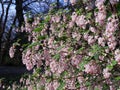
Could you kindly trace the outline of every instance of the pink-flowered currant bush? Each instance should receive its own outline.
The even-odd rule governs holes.
[[[44,20],[39,19],[42,17],[35,17],[32,24],[28,23],[26,18],[25,27],[21,27],[21,32],[25,31],[28,35],[28,40],[32,43],[22,52],[22,60],[28,70],[34,69],[33,75],[26,80],[22,80],[27,84],[29,90],[32,90],[35,86],[37,89],[35,90],[118,90],[120,83],[120,22],[120,0],[70,0],[73,10],[60,10],[57,12],[49,12],[48,15],[44,15]],[[10,56],[13,57],[15,51],[14,46],[10,48]]]

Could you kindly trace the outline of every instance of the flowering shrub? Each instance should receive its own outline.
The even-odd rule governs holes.
[[[120,34],[119,27],[120,29],[119,22],[119,16],[120,12],[119,9],[120,5],[118,4],[119,0],[97,0],[94,2],[91,0],[85,0],[80,2],[76,0],[70,0],[72,4],[72,8],[74,8],[73,12],[65,10],[56,12],[55,14],[49,13],[45,17],[44,15],[44,20],[40,20],[39,17],[35,17],[33,24],[29,24],[26,19],[25,26],[20,29],[28,34],[28,39],[31,43],[24,51],[22,56],[23,64],[25,64],[28,70],[38,68],[33,73],[32,78],[27,79],[26,83],[29,82],[28,87],[29,88],[37,87],[42,90],[89,90],[87,89],[94,90],[114,90],[119,89],[120,79],[120,49],[119,44],[120,46],[119,35]],[[81,3],[84,8],[80,7]],[[75,7],[79,5],[79,9]],[[9,55],[13,57],[13,53]],[[14,51],[11,48],[10,51]],[[32,90],[31,88],[27,90]],[[32,86],[33,81],[34,85]]]

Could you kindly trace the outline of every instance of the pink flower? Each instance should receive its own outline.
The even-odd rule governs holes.
[[[52,20],[55,24],[56,21],[56,23],[60,22],[60,17],[59,16],[55,16],[51,18],[51,22]]]
[[[113,5],[118,3],[120,1],[118,0],[110,0],[110,3],[113,4]]]
[[[15,47],[15,45],[14,45],[10,48],[9,53],[10,58],[13,58],[16,50]]]
[[[100,25],[104,25],[104,24],[106,17],[106,9],[104,5],[105,0],[96,0],[96,2],[95,2],[98,9],[98,11],[99,12],[95,13],[96,18],[95,16],[96,23],[97,21],[99,24]]]
[[[84,82],[85,81],[84,77],[80,76],[77,78],[77,79],[80,84]]]
[[[99,56],[99,59],[103,61],[104,60],[104,56],[100,55],[102,56]]]
[[[98,9],[104,8],[103,7],[103,3],[104,5],[105,0],[96,0],[95,3]]]
[[[94,27],[90,27],[90,29],[89,30],[94,33],[96,33],[96,29]]]
[[[45,88],[45,90],[54,90],[54,88],[52,82],[48,83],[46,83]]]
[[[106,12],[98,12],[96,15],[95,19],[97,23],[98,21],[99,25],[103,25],[105,21],[106,17]]]
[[[73,56],[71,62],[72,65],[78,67],[79,69],[79,65],[82,59],[82,56],[80,55],[76,55],[78,56]]]
[[[93,61],[89,63],[84,66],[85,68],[85,72],[89,74],[96,74],[100,73],[100,69],[99,65],[98,65]]]
[[[76,0],[70,0],[71,4],[74,5],[76,4]]]
[[[72,21],[70,23],[69,21],[68,27],[71,28],[73,27],[75,23]]]
[[[26,63],[26,67],[28,71],[29,70],[33,69],[33,64],[31,62],[27,62],[29,63]]]
[[[70,78],[72,79],[66,79],[65,82],[66,80],[66,85],[68,89],[69,90],[76,90],[75,83],[75,78]]]
[[[117,42],[115,41],[111,42],[106,43],[108,44],[109,49],[114,50],[117,44]]]
[[[115,50],[115,55],[116,55],[120,54],[120,50],[118,49]]]
[[[89,36],[88,33],[84,33],[84,35],[83,36],[86,41],[87,41]]]
[[[51,63],[50,61],[50,69],[54,74],[58,69],[58,63],[54,60],[53,59]]]
[[[71,18],[72,18],[72,22],[75,22],[77,17],[77,13],[75,12],[73,12]]]
[[[111,74],[112,73],[110,73],[108,68],[104,68],[106,69],[103,69],[103,74],[104,78],[109,78]]]
[[[120,55],[117,55],[115,58],[115,59],[118,63],[120,66]]]
[[[85,16],[83,15],[79,16],[78,15],[76,22],[77,25],[81,28],[85,29],[86,25],[86,24],[89,22],[85,20]]]
[[[105,52],[108,53],[109,53],[109,49],[105,49]]]
[[[53,84],[54,90],[58,90],[57,89],[59,86],[59,84],[57,80],[56,80],[52,82],[54,83]]]
[[[94,43],[96,41],[93,36],[88,36],[88,44],[90,44],[90,45]]]
[[[104,47],[105,45],[105,39],[101,37],[99,37],[98,40],[98,44]]]

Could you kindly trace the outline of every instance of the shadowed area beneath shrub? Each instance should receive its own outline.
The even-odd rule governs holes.
[[[29,71],[25,68],[27,67],[23,67],[9,66],[0,66],[0,77],[7,77],[5,76],[9,77],[21,75],[25,73],[31,74],[32,72],[33,71]]]

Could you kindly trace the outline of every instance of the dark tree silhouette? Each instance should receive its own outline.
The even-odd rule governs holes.
[[[16,19],[17,17],[19,24],[19,26],[20,28],[23,23],[24,21],[23,13],[23,9],[22,4],[23,4],[23,0],[16,0]]]

